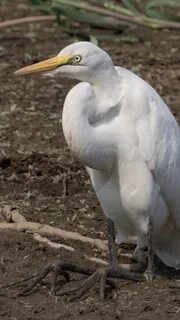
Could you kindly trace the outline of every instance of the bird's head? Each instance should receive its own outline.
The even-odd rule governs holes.
[[[95,45],[89,42],[79,42],[70,45],[66,47],[56,56],[47,60],[25,67],[15,71],[15,75],[23,75],[35,73],[45,73],[54,76],[61,76],[76,79],[82,81],[95,82],[100,75],[104,76],[104,72],[108,71],[109,67],[111,69],[113,68],[113,64],[111,59],[107,53]]]

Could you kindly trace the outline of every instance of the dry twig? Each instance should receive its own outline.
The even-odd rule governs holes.
[[[106,242],[99,239],[95,239],[85,236],[82,235],[76,232],[68,231],[64,230],[44,224],[37,223],[28,221],[21,215],[17,209],[13,209],[9,206],[7,206],[2,210],[1,215],[2,215],[7,218],[4,220],[9,222],[1,222],[0,225],[0,229],[8,229],[17,231],[22,232],[26,231],[29,233],[36,233],[40,235],[49,236],[55,236],[65,239],[63,240],[68,240],[81,241],[81,242],[89,244],[96,247],[100,250],[105,251],[107,251],[107,247]]]
[[[47,245],[52,248],[56,249],[60,249],[62,248],[69,251],[75,251],[75,250],[72,246],[68,246],[60,243],[53,242],[47,238],[45,237],[43,237],[36,233],[35,232],[33,236],[36,241],[43,243]]]
[[[52,15],[43,15],[41,16],[32,16],[21,18],[9,20],[4,21],[0,22],[0,29],[3,28],[4,28],[17,25],[20,24],[30,23],[39,22],[52,21],[56,21],[57,17]]]

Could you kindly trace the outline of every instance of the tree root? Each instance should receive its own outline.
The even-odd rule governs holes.
[[[1,210],[0,214],[4,221],[7,221],[5,222],[0,222],[0,229],[14,230],[16,231],[23,232],[34,233],[45,236],[56,236],[65,240],[69,240],[78,241],[94,246],[100,250],[103,251],[108,251],[106,241],[103,241],[99,239],[95,239],[85,236],[82,235],[76,232],[68,231],[64,230],[44,224],[43,224],[32,222],[27,221],[19,212],[17,208],[14,209],[8,205]]]

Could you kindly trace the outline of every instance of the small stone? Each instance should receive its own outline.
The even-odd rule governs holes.
[[[16,110],[17,103],[16,105],[15,103],[10,106],[10,111],[12,112]]]

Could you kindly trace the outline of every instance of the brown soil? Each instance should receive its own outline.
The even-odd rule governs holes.
[[[11,77],[12,72],[19,67],[39,60],[55,54],[68,44],[75,40],[62,32],[61,28],[50,22],[29,24],[3,29],[0,35],[0,146],[0,196],[1,206],[8,204],[18,208],[23,215],[29,220],[59,226],[64,229],[76,231],[94,237],[104,238],[104,219],[99,205],[84,169],[73,157],[66,146],[60,122],[64,97],[74,83],[67,81],[62,81],[57,84],[54,80],[37,77],[25,78],[15,78]],[[131,320],[138,319],[145,320],[152,319],[180,319],[180,291],[169,286],[174,280],[164,279],[155,281],[151,284],[147,283],[133,283],[125,281],[119,281],[119,288],[115,295],[110,294],[105,302],[100,302],[97,290],[92,290],[90,294],[75,302],[67,302],[65,298],[55,297],[49,294],[48,288],[40,289],[31,296],[14,298],[12,292],[0,292],[0,319],[22,320],[39,319],[37,320],[82,319],[88,320],[95,319],[127,319]],[[99,44],[110,53],[115,63],[134,70],[155,87],[168,104],[176,117],[180,117],[179,105],[180,97],[180,73],[179,69],[180,55],[180,47],[179,34],[174,31],[153,32],[148,30],[132,28],[129,35],[137,37],[137,43],[131,44],[124,43],[114,44],[106,41]],[[1,231],[0,238],[1,262],[5,262],[6,275],[0,270],[0,283],[8,283],[34,272],[39,267],[59,256],[67,260],[86,263],[82,256],[82,252],[92,255],[103,256],[94,249],[79,243],[66,243],[77,247],[77,251],[73,253],[63,250],[59,251],[45,247],[34,240],[30,234],[18,233],[10,231]],[[3,1],[0,7],[1,20],[35,14],[30,7],[26,5],[26,1],[17,0],[9,4]]]

